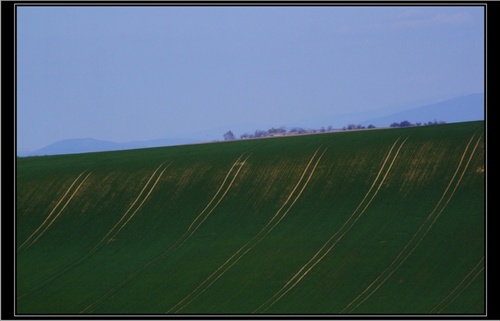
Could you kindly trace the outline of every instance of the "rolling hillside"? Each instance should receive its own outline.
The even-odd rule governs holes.
[[[17,161],[16,272],[16,309],[18,314],[384,314],[485,314],[485,272],[484,121],[436,126],[361,131],[88,154],[23,158]]]

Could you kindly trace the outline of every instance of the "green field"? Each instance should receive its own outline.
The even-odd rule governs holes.
[[[87,154],[22,158],[17,159],[16,211],[16,313],[21,314],[459,314],[485,314],[485,198],[484,121],[446,125],[359,131]]]

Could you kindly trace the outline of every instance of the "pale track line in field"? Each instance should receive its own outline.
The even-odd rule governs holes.
[[[18,300],[22,299],[44,287],[52,281],[69,271],[74,267],[90,257],[96,252],[98,251],[101,245],[106,239],[126,216],[137,202],[142,194],[153,178],[156,173],[161,167],[165,162],[164,162],[158,166],[158,167],[153,173],[135,200],[130,206],[126,212],[109,232],[105,235],[103,239],[89,251],[81,257],[72,263],[67,266],[61,271],[46,280],[37,286],[36,286],[17,298]],[[170,166],[171,162],[167,167]]]
[[[245,163],[252,154],[248,155],[242,163],[240,163],[241,158],[246,154],[242,153],[236,161],[232,165],[225,177],[219,188],[207,205],[196,217],[183,235],[171,246],[161,254],[147,263],[139,269],[130,275],[118,285],[113,288],[93,302],[79,313],[84,313],[105,297],[114,291],[121,289],[137,275],[159,260],[161,259],[175,247],[179,247],[183,245],[203,223],[219,204],[228,192],[229,191],[242,168]],[[238,165],[240,165],[239,169],[235,173],[228,186],[222,195],[201,222],[191,231],[191,230],[196,222],[207,210],[217,197],[224,186],[233,170]],[[108,298],[108,299],[114,296],[114,295]]]
[[[155,182],[152,186],[149,191],[138,206],[125,222],[124,222],[118,230],[110,239],[115,239],[120,232],[128,223],[135,215],[138,212],[149,197],[152,192],[158,183],[160,179],[165,171],[172,163],[170,163],[165,167],[159,175]]]
[[[56,220],[62,213],[69,203],[77,193],[85,181],[91,174],[93,172],[90,172],[82,181],[77,187],[76,189],[71,196],[66,202],[59,212],[55,215],[51,222],[45,227],[43,231],[39,233],[39,235],[25,248],[27,249],[33,245],[49,228]]]
[[[91,251],[91,252],[95,250],[96,248],[100,246],[100,244],[106,240],[107,238],[115,229],[124,219],[140,198],[147,187],[153,178],[156,173],[161,167],[165,162],[162,162],[156,169],[152,174],[138,195],[134,201],[118,221],[108,232],[101,240]]]
[[[479,268],[482,263],[484,260],[484,255],[479,262],[473,268],[461,281],[449,294],[445,297],[432,309],[430,313],[434,313],[439,307],[442,304],[456,292],[461,286],[477,268]],[[484,265],[477,274],[455,297],[442,308],[438,311],[438,313],[440,312],[444,309],[456,299],[470,284],[477,276],[479,274],[484,270]]]
[[[78,180],[87,170],[84,170],[72,183],[61,198],[60,199],[46,218],[38,228],[30,235],[26,241],[22,243],[18,249],[19,250],[38,232],[49,219],[60,204],[70,191],[74,185]]]
[[[314,166],[306,181],[297,195],[293,201],[285,212],[271,228],[264,234],[262,238],[266,237],[281,221],[288,213],[300,197],[305,189],[308,185],[317,167],[323,156],[328,149],[330,147],[326,147],[322,153],[319,157]]]
[[[294,205],[299,198],[312,177],[316,169],[316,168],[320,161],[327,148],[325,150],[316,162],[316,163],[306,182],[303,186],[301,190],[292,203],[288,208],[286,211],[272,227],[259,239],[249,248],[242,254],[229,266],[214,280],[209,284],[209,287],[214,283],[228,270],[234,265],[248,252],[252,249],[274,229],[288,213]],[[202,291],[202,292],[209,288],[207,287]]]
[[[446,202],[435,216],[431,223],[424,232],[422,236],[417,241],[417,242],[410,251],[388,275],[360,302],[357,305],[350,309],[351,313],[356,308],[363,303],[385,283],[394,273],[408,258],[415,250],[427,234],[448,204],[452,198],[462,179],[468,167],[482,136],[482,134],[478,139],[472,152],[460,176]],[[440,200],[434,209],[403,249],[393,261],[367,288],[344,308],[340,313],[342,313],[372,287],[390,268],[394,265],[425,225],[432,217],[432,216],[439,206],[456,176],[462,164],[464,158],[469,148],[469,146],[475,134],[474,134],[468,144],[463,154],[455,172]]]
[[[483,271],[484,271],[485,267],[483,266],[465,286],[459,291],[455,297],[442,308],[437,312],[440,313],[453,302],[460,296],[463,291],[468,288]]]
[[[300,185],[312,162],[316,156],[321,146],[320,146],[315,152],[309,161],[299,179],[299,180],[283,204],[278,210],[268,223],[261,229],[257,235],[258,236],[268,227],[279,214],[282,210],[288,203],[292,197],[296,190]]]
[[[238,254],[250,243],[254,240],[272,223],[275,218],[287,204],[291,198],[293,194],[300,184],[308,169],[310,165],[317,153],[320,148],[318,148],[311,158],[305,169],[302,174],[298,182],[281,207],[275,214],[271,219],[258,234],[244,245],[236,252],[224,263],[206,279],[196,288],[183,299],[165,313],[169,313],[179,305],[183,303],[187,299],[188,299],[190,295],[194,293],[206,283],[213,276],[220,270],[234,257]],[[176,311],[181,309],[191,302],[192,300],[185,305]]]
[[[367,204],[352,223],[328,249],[317,259],[316,259],[328,245],[350,221],[366,199],[372,190],[381,174],[393,150],[400,138],[398,138],[389,151],[372,185],[362,200],[346,222],[341,227],[320,249],[279,291],[255,310],[252,312],[255,313],[274,299],[263,311],[268,309],[277,302],[299,283],[336,245],[354,225],[366,210],[377,194],[380,188],[384,182],[392,166],[398,155],[401,148],[408,138],[407,138],[402,142],[393,158],[391,163],[378,187]],[[314,262],[305,272],[301,272],[312,262]],[[292,285],[291,282],[295,282]]]
[[[259,240],[258,238],[274,220],[281,211],[288,203],[299,186],[313,161],[321,147],[321,145],[315,152],[308,163],[298,182],[282,206],[258,234],[255,236],[238,250],[215,271],[183,299],[165,313],[169,313],[176,308],[178,309],[174,312],[178,312],[184,308],[205,291],[212,285],[226,272],[244,256],[248,252],[254,247],[273,230],[276,226],[287,214],[301,195],[315,171],[321,159],[328,148],[325,149],[315,164],[308,178],[290,206],[275,224],[269,229],[265,233]],[[178,308],[176,307],[180,305],[199,289],[230,262],[231,260],[253,241],[256,242],[252,245],[238,257],[201,291],[187,302]]]
[[[207,204],[205,208],[200,212],[190,225],[185,233],[187,233],[192,227],[199,218],[208,209],[222,189],[223,188],[233,169],[238,163],[245,153],[242,153],[239,157],[232,165],[225,177],[219,188],[212,198]]]
[[[223,200],[235,181],[246,161],[250,156],[249,154],[240,166],[233,177],[229,185],[224,192],[209,212],[204,217],[201,221],[191,232],[182,242],[179,246],[182,246],[195,232],[204,222],[210,215],[218,206],[222,200]]]
[[[482,134],[478,139],[465,167],[462,173],[451,194],[448,198],[448,199],[434,219],[428,229],[427,229],[422,237],[423,238],[434,224],[443,211],[449,203],[454,195],[464,176],[471,161],[473,156],[474,156],[475,152],[482,137]],[[411,252],[415,251],[413,249]]]
[[[354,303],[375,284],[392,266],[396,263],[399,258],[404,252],[422,229],[427,221],[430,219],[439,206],[443,200],[458,173],[468,149],[474,137],[474,134],[469,141],[462,155],[454,174],[450,180],[442,195],[440,199],[433,210],[417,231],[406,245],[393,261],[374,281],[361,293],[347,305],[344,309],[339,312],[342,313],[347,309]]]

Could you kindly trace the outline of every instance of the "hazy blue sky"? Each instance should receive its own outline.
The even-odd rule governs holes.
[[[326,115],[323,125],[344,126],[335,122],[335,115],[426,101],[436,101],[462,95],[484,91],[484,8],[479,6],[440,7],[436,6],[307,7],[42,7],[17,7],[17,150],[35,150],[61,139],[90,137],[118,142],[173,137],[187,137],[214,128],[231,128],[231,124],[261,124],[263,129],[296,123],[313,115]],[[249,132],[259,128],[249,127]]]

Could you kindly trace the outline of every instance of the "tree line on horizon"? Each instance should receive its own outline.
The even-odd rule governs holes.
[[[349,124],[341,129],[334,129],[331,125],[326,127],[322,127],[319,129],[306,129],[299,127],[293,127],[287,132],[285,125],[278,128],[273,127],[267,130],[255,130],[254,133],[245,133],[240,135],[240,139],[248,139],[292,135],[323,133],[335,131],[339,131],[367,129],[373,129],[378,128],[372,124],[366,126],[353,124]],[[425,126],[445,124],[445,121],[438,121],[436,120],[425,123],[420,122],[412,123],[406,120],[392,123],[389,127],[394,128],[418,126]],[[236,135],[230,130],[223,135],[225,141],[237,140]]]

